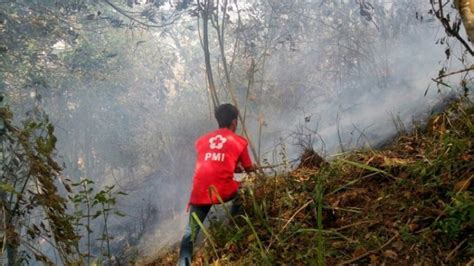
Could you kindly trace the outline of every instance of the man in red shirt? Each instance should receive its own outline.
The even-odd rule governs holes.
[[[196,141],[195,145],[197,156],[192,190],[189,202],[190,212],[189,221],[181,242],[180,253],[178,264],[184,266],[191,265],[193,246],[199,231],[199,227],[191,215],[195,213],[201,222],[205,219],[212,205],[220,203],[219,197],[225,202],[235,198],[239,187],[239,183],[233,179],[234,172],[239,173],[244,170],[247,172],[255,171],[255,167],[252,163],[247,149],[248,143],[246,139],[234,133],[236,132],[238,121],[238,112],[237,108],[230,104],[223,104],[215,109],[215,116],[220,128],[202,136]],[[235,200],[230,212],[234,214],[239,210],[239,205]]]

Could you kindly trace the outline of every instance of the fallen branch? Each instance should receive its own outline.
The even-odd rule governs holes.
[[[387,242],[377,249],[369,251],[357,257],[347,261],[345,261],[337,265],[346,265],[351,264],[359,260],[377,252],[383,249],[396,239],[399,235],[398,231],[392,238],[387,241]]]

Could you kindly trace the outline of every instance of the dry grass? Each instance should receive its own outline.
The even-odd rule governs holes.
[[[469,102],[457,102],[443,113],[433,116],[424,129],[416,129],[412,134],[401,136],[390,145],[381,150],[358,151],[338,158],[329,163],[317,163],[311,164],[307,161],[291,173],[273,178],[249,180],[243,198],[244,214],[236,218],[238,226],[228,222],[212,222],[210,230],[217,252],[211,248],[208,240],[196,253],[193,265],[300,265],[368,263],[377,264],[467,264],[474,256],[474,195],[473,190],[474,162],[474,106]],[[176,251],[172,251],[148,265],[174,265],[176,261]]]

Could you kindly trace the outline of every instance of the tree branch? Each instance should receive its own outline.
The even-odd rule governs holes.
[[[178,16],[170,21],[160,25],[149,24],[142,21],[126,13],[129,13],[114,4],[108,0],[104,0],[105,4],[106,3],[122,15],[135,22],[143,26],[153,28],[162,28],[170,25],[177,21],[177,19],[180,17]]]
[[[432,10],[435,16],[441,23],[445,29],[446,33],[456,38],[465,48],[470,54],[472,56],[474,56],[474,52],[470,45],[461,37],[458,30],[453,29],[448,20],[444,15],[442,0],[439,0],[438,5],[439,3],[439,8],[437,11],[434,5],[434,0],[430,0],[430,3],[432,7]]]
[[[448,73],[441,75],[434,79],[434,81],[438,81],[444,78],[449,76],[458,74],[471,71],[472,70],[474,70],[474,65],[471,65],[471,66],[465,69],[460,70]]]

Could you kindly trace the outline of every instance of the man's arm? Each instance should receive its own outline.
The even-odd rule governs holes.
[[[248,148],[246,147],[242,152],[242,153],[239,158],[239,161],[240,165],[238,164],[236,168],[236,171],[241,171],[235,173],[241,173],[244,171],[248,173],[256,171],[257,169],[256,165],[252,163],[252,161],[248,152]]]
[[[252,165],[246,168],[243,169],[248,173],[257,171],[258,168],[257,167],[255,164],[252,164]]]

